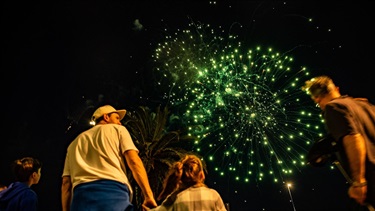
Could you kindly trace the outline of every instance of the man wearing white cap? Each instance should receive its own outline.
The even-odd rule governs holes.
[[[134,144],[128,131],[120,122],[126,114],[126,110],[117,110],[108,104],[97,109],[92,116],[92,120],[95,121],[96,125],[77,136],[69,146],[67,150],[62,178],[61,198],[63,211],[70,210],[109,210],[128,211],[133,210],[133,206],[131,202],[133,193],[132,189],[126,174],[125,161],[131,170],[134,178],[141,189],[144,197],[143,205],[150,207],[155,207],[157,205],[150,187],[146,171],[142,162],[138,154],[138,150]]]

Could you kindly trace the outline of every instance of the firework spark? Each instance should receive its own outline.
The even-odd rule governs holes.
[[[286,53],[279,53],[270,48],[257,47],[253,49],[246,49],[241,42],[237,42],[238,36],[229,35],[225,38],[217,34],[225,34],[224,30],[214,31],[209,25],[197,24],[192,23],[189,30],[181,30],[172,35],[166,36],[166,41],[157,47],[154,57],[158,67],[156,71],[160,77],[158,80],[159,90],[166,90],[163,94],[163,98],[168,99],[169,103],[181,112],[180,117],[181,121],[189,130],[191,134],[199,138],[194,146],[194,150],[202,154],[218,174],[225,176],[229,174],[236,180],[245,182],[260,181],[267,177],[271,178],[275,182],[282,181],[295,170],[305,165],[305,155],[312,139],[320,135],[322,127],[313,115],[317,111],[311,106],[306,94],[301,91],[301,87],[309,73],[305,67],[294,67],[292,57]]]

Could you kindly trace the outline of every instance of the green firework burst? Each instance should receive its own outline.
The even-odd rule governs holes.
[[[229,35],[225,38],[219,35],[226,33],[221,29],[215,31],[208,25],[191,23],[190,29],[177,31],[175,34],[166,36],[165,42],[159,45],[155,52],[154,56],[157,66],[155,70],[160,76],[157,81],[160,90],[165,90],[163,94],[164,99],[168,99],[170,104],[180,111],[179,115],[181,122],[189,129],[189,133],[199,138],[194,145],[194,150],[200,153],[219,175],[231,177],[243,182],[259,181],[269,178],[275,182],[282,181],[296,170],[306,165],[305,160],[305,155],[313,139],[322,135],[322,125],[314,114],[318,113],[311,103],[306,94],[301,91],[301,87],[309,74],[306,67],[295,67],[293,59],[288,53],[279,53],[270,48],[257,47],[253,49],[246,49],[241,42],[237,42],[238,36]]]

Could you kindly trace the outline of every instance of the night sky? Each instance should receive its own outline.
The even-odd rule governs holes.
[[[2,29],[2,60],[1,64],[2,78],[3,136],[0,146],[0,183],[8,184],[12,181],[9,165],[14,159],[31,155],[43,161],[42,178],[39,184],[32,186],[39,196],[41,210],[60,210],[60,184],[66,147],[78,132],[82,131],[95,106],[103,104],[112,104],[116,109],[124,108],[131,111],[142,105],[152,107],[167,104],[161,94],[163,87],[155,87],[155,67],[153,55],[158,43],[165,42],[166,29],[173,36],[174,31],[186,29],[191,22],[208,24],[214,28],[232,30],[247,47],[266,46],[293,56],[295,65],[307,67],[312,77],[322,74],[330,75],[343,94],[366,98],[375,103],[373,70],[374,52],[374,4],[369,1],[355,2],[320,2],[242,1],[238,2],[182,1],[143,1],[128,3],[120,1],[86,1],[9,2],[3,3],[1,23]],[[347,197],[345,179],[337,169],[328,165],[321,168],[307,166],[299,168],[288,181],[293,185],[289,188],[284,183],[275,183],[266,180],[248,184],[237,182],[231,176],[219,177],[213,172],[208,172],[206,183],[218,191],[231,210],[345,210]]]

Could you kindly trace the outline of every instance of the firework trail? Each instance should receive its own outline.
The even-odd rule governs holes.
[[[293,58],[287,53],[279,53],[270,48],[255,47],[254,49],[244,47],[236,35],[221,36],[226,33],[223,29],[214,30],[208,25],[191,23],[188,29],[178,31],[172,35],[167,35],[164,42],[159,44],[155,51],[154,58],[156,70],[158,90],[163,90],[163,99],[168,101],[170,105],[180,112],[179,116],[181,123],[189,129],[190,133],[198,138],[193,148],[202,155],[218,174],[225,176],[229,174],[236,180],[245,182],[260,181],[269,178],[276,182],[282,181],[286,177],[306,164],[304,159],[312,140],[318,136],[322,136],[322,122],[316,122],[316,108],[312,107],[307,95],[300,90],[309,74],[305,67],[293,67]]]

